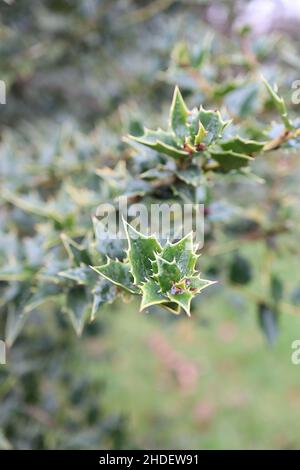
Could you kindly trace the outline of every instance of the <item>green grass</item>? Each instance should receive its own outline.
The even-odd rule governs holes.
[[[300,446],[300,415],[299,411],[300,397],[300,367],[291,364],[291,342],[299,336],[300,319],[292,316],[285,316],[282,320],[282,332],[276,347],[270,350],[258,330],[255,317],[250,311],[239,315],[222,296],[204,303],[205,315],[209,322],[208,326],[195,325],[195,320],[184,318],[163,325],[155,316],[139,315],[135,309],[131,310],[118,306],[118,311],[107,311],[108,331],[103,344],[99,343],[84,359],[91,375],[105,378],[107,384],[101,400],[107,410],[124,414],[128,421],[131,445],[143,448],[273,448],[296,448]],[[192,362],[198,375],[189,388],[181,386],[173,369],[166,362],[165,351],[156,351],[150,345],[154,338],[165,341],[171,351],[180,353],[182,361]]]

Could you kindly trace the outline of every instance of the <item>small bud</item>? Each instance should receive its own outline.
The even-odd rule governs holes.
[[[200,143],[196,145],[196,150],[199,152],[203,151],[205,148],[206,147],[204,143]]]

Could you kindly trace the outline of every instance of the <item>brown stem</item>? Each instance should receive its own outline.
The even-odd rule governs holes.
[[[274,139],[270,141],[264,146],[263,151],[270,151],[275,150],[279,148],[286,142],[291,139],[300,137],[300,128],[299,128],[295,130],[285,130],[284,132]]]

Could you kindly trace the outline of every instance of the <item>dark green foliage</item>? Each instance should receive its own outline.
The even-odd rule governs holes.
[[[252,277],[252,270],[250,262],[248,259],[238,254],[236,254],[233,258],[230,264],[229,269],[229,277],[230,281],[236,284],[242,284],[240,285],[246,284],[250,282]]]
[[[278,326],[278,311],[271,307],[263,303],[262,303],[257,306],[258,312],[258,318],[259,324],[264,334],[265,335],[270,346],[273,346],[276,340],[279,333]]]

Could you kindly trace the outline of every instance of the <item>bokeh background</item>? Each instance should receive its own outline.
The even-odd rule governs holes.
[[[300,447],[300,367],[291,363],[291,343],[300,337],[299,233],[297,223],[299,219],[299,146],[288,152],[280,152],[267,162],[257,162],[256,173],[272,183],[262,190],[256,180],[232,179],[219,183],[217,202],[212,208],[210,224],[216,224],[216,243],[208,245],[210,256],[203,256],[203,269],[206,275],[220,280],[217,286],[198,300],[191,319],[155,311],[150,314],[140,314],[136,303],[115,303],[99,311],[94,322],[86,326],[80,339],[76,335],[67,316],[55,301],[25,310],[23,299],[29,289],[19,265],[36,266],[42,259],[49,272],[54,261],[44,250],[55,246],[61,226],[73,236],[72,216],[80,228],[91,227],[91,211],[103,197],[100,180],[95,171],[101,167],[113,164],[129,152],[121,137],[129,132],[138,133],[141,126],[163,126],[175,83],[180,85],[189,103],[225,107],[235,122],[244,120],[249,128],[259,129],[259,122],[278,121],[276,112],[268,107],[259,82],[261,73],[278,83],[294,116],[300,111],[291,101],[291,83],[300,77],[299,47],[300,11],[298,2],[285,0],[220,1],[48,0],[6,0],[0,4],[0,79],[6,81],[6,105],[0,105],[1,265],[0,336],[8,341],[7,366],[0,366],[0,449],[35,449],[155,449],[243,449],[265,448],[294,449]],[[273,297],[279,301],[278,291],[285,293],[279,311],[261,316],[259,295],[266,296],[264,288],[266,265],[273,280]],[[183,41],[194,54],[194,63],[187,67],[184,62]],[[28,194],[40,197],[38,206],[22,204]],[[238,223],[230,218],[236,201],[244,208],[239,213]],[[278,238],[272,233],[274,221],[285,228]],[[44,220],[62,210],[68,220],[53,217],[54,224]],[[264,237],[257,228],[258,220],[264,222]],[[46,249],[41,240],[50,231]],[[276,135],[276,124],[270,127],[270,135]],[[225,234],[222,228],[229,220],[231,224]],[[7,265],[17,268],[7,275]]]

